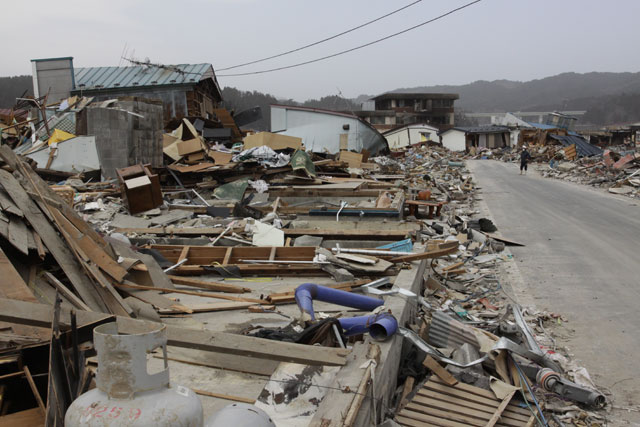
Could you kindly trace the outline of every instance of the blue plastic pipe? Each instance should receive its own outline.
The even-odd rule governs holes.
[[[397,320],[390,313],[382,313],[378,314],[346,318],[337,319],[344,331],[346,336],[356,335],[368,332],[373,339],[376,340],[382,341],[393,335],[397,332],[398,326]]]
[[[371,311],[385,303],[382,299],[375,298],[352,293],[311,283],[306,283],[297,287],[295,291],[295,299],[298,306],[303,313],[309,314],[312,320],[316,320],[313,308],[313,300],[321,301],[358,309],[366,311]]]
[[[309,283],[305,283],[296,288],[295,297],[297,304],[302,312],[308,314],[312,320],[316,320],[313,308],[313,301],[315,300],[332,303],[362,310],[370,311],[384,304],[383,300]],[[390,313],[380,313],[380,314],[360,316],[356,317],[337,319],[347,336],[356,335],[369,332],[372,338],[376,340],[383,340],[395,334],[398,328],[397,320]]]

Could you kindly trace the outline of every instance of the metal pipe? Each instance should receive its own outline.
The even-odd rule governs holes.
[[[551,369],[545,368],[539,371],[536,377],[536,381],[544,390],[555,393],[565,398],[590,405],[599,408],[603,408],[606,404],[606,399],[604,395],[597,391],[581,386],[562,377]]]
[[[289,261],[273,260],[257,260],[239,259],[240,262],[251,264],[332,264],[327,261],[315,261],[311,260],[307,261],[293,260]]]
[[[184,258],[177,263],[171,266],[164,270],[162,271],[165,273],[167,273],[182,265],[183,264],[189,260],[186,258]]]
[[[315,320],[315,316],[313,308],[313,301],[316,300],[331,303],[362,310],[370,311],[384,304],[383,299],[374,298],[323,286],[311,283],[304,283],[296,288],[295,293],[295,300],[302,313],[310,316],[311,320]]]

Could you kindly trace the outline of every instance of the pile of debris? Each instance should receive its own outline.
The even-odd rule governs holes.
[[[102,335],[135,334],[168,344],[151,359],[171,368],[172,376],[198,395],[205,418],[215,419],[230,401],[248,403],[260,409],[277,425],[370,425],[393,419],[403,425],[532,425],[534,421],[596,425],[604,418],[595,410],[606,403],[585,372],[561,352],[549,329],[561,316],[522,308],[506,294],[500,266],[512,260],[505,246],[519,243],[501,237],[490,219],[478,218],[473,180],[461,157],[438,146],[420,145],[388,156],[342,150],[336,153],[307,153],[300,138],[264,132],[252,134],[241,129],[227,110],[217,111],[216,118],[185,118],[163,125],[154,102],[138,99],[120,99],[55,113],[84,121],[93,134],[51,142],[54,127],[39,134],[19,134],[13,144],[0,146],[0,209],[0,242],[3,272],[9,278],[0,288],[0,320],[6,322],[2,336],[2,379],[8,395],[21,397],[2,402],[3,419],[60,425],[79,410],[71,403],[91,387],[96,368],[98,389],[108,389],[100,343]],[[68,155],[87,146],[99,161],[96,169],[78,170]],[[83,409],[85,417],[101,417],[103,405]],[[87,145],[78,145],[78,138],[92,138]]]
[[[550,162],[548,167],[538,167],[543,177],[549,177],[607,189],[612,193],[636,198],[640,196],[640,155],[626,146],[606,148],[602,155],[568,161]]]

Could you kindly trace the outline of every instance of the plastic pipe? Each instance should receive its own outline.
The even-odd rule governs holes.
[[[346,336],[356,335],[369,332],[370,336],[375,340],[383,341],[397,332],[398,328],[397,320],[390,313],[381,313],[379,314],[337,319],[344,330]]]
[[[295,299],[298,306],[303,314],[308,314],[312,320],[316,320],[313,308],[313,300],[316,300],[340,305],[367,311],[372,311],[377,307],[383,305],[384,301],[381,299],[365,296],[332,288],[321,286],[311,283],[306,283],[297,287],[295,291]]]

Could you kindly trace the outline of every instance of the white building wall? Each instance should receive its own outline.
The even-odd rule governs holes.
[[[320,152],[327,152],[333,154],[340,152],[340,134],[348,134],[348,150],[359,152],[366,148],[373,154],[386,147],[384,137],[366,125],[356,118],[311,111],[288,109],[281,107],[271,106],[271,128],[282,134],[301,138],[307,151]],[[348,124],[349,130],[343,129]]]
[[[422,133],[428,133],[426,140],[436,141],[438,140],[437,135],[438,130],[429,126],[417,126],[413,125],[409,127],[405,127],[396,131],[390,132],[384,135],[389,145],[390,149],[396,149],[419,143],[424,140],[422,138]]]
[[[466,140],[465,133],[455,129],[447,131],[441,135],[442,141],[442,145],[446,148],[452,151],[466,151]]]

